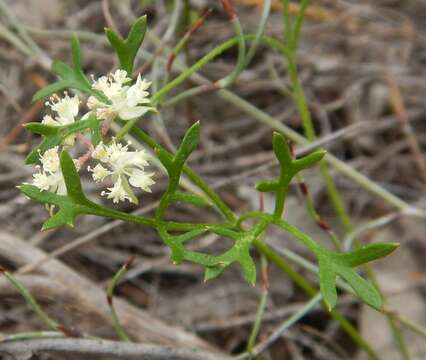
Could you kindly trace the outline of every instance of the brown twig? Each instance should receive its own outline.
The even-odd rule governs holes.
[[[426,187],[426,164],[423,157],[422,153],[413,130],[408,119],[407,111],[405,105],[400,89],[396,80],[390,73],[387,73],[386,76],[390,92],[390,102],[401,129],[403,133],[406,138],[414,161],[416,165],[419,176],[421,177],[423,181]]]
[[[102,12],[106,21],[108,25],[112,30],[118,34],[120,33],[116,24],[112,17],[109,7],[109,1],[107,0],[102,0],[102,4],[101,2],[102,8]]]
[[[137,344],[118,342],[106,340],[70,339],[66,338],[62,339],[54,338],[56,339],[36,339],[20,341],[16,341],[0,343],[0,353],[13,355],[26,354],[39,354],[45,352],[59,354],[72,354],[82,356],[114,356],[123,359],[165,360],[212,360],[227,359],[227,357],[214,355],[204,351],[182,349],[165,346],[146,344]]]
[[[33,104],[32,104],[30,108],[26,111],[22,117],[18,122],[0,143],[0,151],[1,151],[7,148],[9,144],[11,144],[22,131],[24,124],[30,121],[40,112],[44,105],[43,101],[39,101]],[[30,79],[38,88],[42,88],[48,84],[46,80],[40,75],[36,73],[30,73],[29,75]]]
[[[225,12],[231,21],[232,20],[236,17],[236,12],[233,6],[230,1],[231,0],[221,0],[221,2]]]
[[[29,108],[18,122],[12,129],[4,138],[0,143],[0,151],[1,151],[7,148],[9,144],[11,144],[23,130],[23,125],[28,122],[32,120],[40,111],[44,107],[43,101],[38,101]]]
[[[192,35],[193,34],[202,26],[208,17],[212,14],[213,11],[210,7],[190,28],[184,35],[181,41],[179,42],[183,44],[190,40],[189,39]],[[176,54],[174,50],[170,53],[167,63],[167,71],[170,72],[175,59],[177,54]]]
[[[77,238],[63,246],[60,247],[48,254],[46,254],[42,257],[26,264],[26,265],[18,269],[17,272],[19,274],[23,274],[31,272],[38,268],[53,258],[61,256],[68,252],[88,243],[90,241],[95,239],[101,235],[104,234],[118,226],[124,224],[124,222],[120,220],[114,220],[103,225],[99,227],[87,234]],[[158,206],[158,202],[154,203],[146,206],[134,212],[133,214],[141,215],[154,209]]]
[[[86,318],[97,318],[100,322],[111,326],[110,313],[103,289],[80,275],[56,259],[52,259],[47,263],[40,266],[38,271],[44,276],[38,276],[38,285],[32,276],[26,275],[18,278],[30,292],[37,298],[46,296],[48,288],[53,295],[48,299],[57,299],[68,293],[62,303],[71,298],[74,303],[78,305],[77,310],[87,312],[91,315]],[[166,324],[142,310],[130,304],[121,298],[116,298],[115,303],[117,314],[131,337],[137,341],[145,341],[159,344],[178,345],[210,351],[215,351],[214,347],[193,335],[179,328]],[[46,254],[39,249],[16,237],[0,231],[0,252],[4,258],[13,263],[18,267],[31,262],[37,262],[45,258]],[[7,282],[0,279],[1,288],[3,293],[7,287],[12,288]]]

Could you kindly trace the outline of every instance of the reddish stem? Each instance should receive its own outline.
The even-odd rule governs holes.
[[[231,0],[221,0],[222,5],[226,14],[227,14],[231,21],[236,18],[236,14],[235,10],[230,1]]]
[[[136,257],[133,254],[132,257],[131,255],[125,264],[124,263],[124,268],[127,269],[128,269],[132,266],[134,262]]]
[[[196,32],[204,23],[208,17],[212,14],[213,11],[210,7],[194,24],[190,27],[184,35],[183,38],[185,42],[188,41],[192,34]],[[170,72],[173,64],[176,57],[176,54],[173,50],[169,56],[167,64],[167,71]]]

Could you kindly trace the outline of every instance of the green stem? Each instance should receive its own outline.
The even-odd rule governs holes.
[[[394,318],[406,327],[421,336],[426,339],[426,327],[423,326],[399,314],[391,314]]]
[[[281,219],[278,219],[274,218],[273,223],[294,236],[299,240],[303,242],[315,255],[317,255],[323,252],[324,250],[320,245],[307,235],[299,229],[293,225],[292,225]]]
[[[120,268],[113,277],[108,285],[106,293],[107,293],[107,299],[109,307],[111,312],[113,323],[114,328],[118,336],[122,341],[129,342],[131,341],[129,337],[123,327],[116,312],[113,301],[114,292],[115,288],[128,271],[129,264],[126,264]]]
[[[0,342],[13,341],[17,341],[33,339],[48,338],[46,339],[59,338],[64,338],[67,336],[63,333],[58,331],[32,331],[28,332],[22,332],[10,335],[1,335],[0,338]]]
[[[316,136],[310,112],[307,103],[303,88],[301,85],[298,74],[297,66],[294,59],[295,52],[293,54],[287,57],[289,77],[293,87],[293,96],[303,124],[305,135],[309,142],[315,141]],[[327,190],[336,211],[347,233],[353,229],[342,199],[329,172],[327,165],[323,159],[320,164],[320,170],[326,185]]]
[[[154,94],[151,99],[151,103],[155,104],[161,100],[164,96],[186,80],[190,78],[193,74],[197,72],[203,67],[220,55],[225,51],[231,48],[239,43],[239,37],[235,37],[231,39],[226,41],[210,51],[209,53],[205,55],[194,64],[190,67],[186,69],[178,76]],[[264,43],[278,51],[282,53],[286,53],[287,49],[277,40],[267,36],[261,36],[260,41]],[[253,41],[257,37],[254,35],[246,35],[242,37],[246,41]]]
[[[259,303],[256,314],[255,321],[250,334],[247,346],[247,352],[250,354],[252,351],[259,333],[262,321],[266,308],[267,301],[268,295],[268,280],[264,278],[263,281],[264,281],[262,291],[261,297]],[[263,276],[267,277],[268,265],[266,258],[262,253],[261,260],[261,267]]]
[[[284,209],[285,201],[287,194],[288,190],[288,186],[289,184],[285,185],[287,186],[283,186],[278,189],[275,194],[275,202],[274,217],[278,219],[282,216]]]
[[[37,316],[52,330],[58,330],[59,323],[49,317],[49,315],[42,309],[34,298],[28,290],[10,273],[10,272],[6,271],[2,273],[18,291]]]
[[[233,83],[238,77],[243,70],[246,64],[246,48],[244,35],[241,26],[241,24],[237,16],[234,16],[231,22],[237,37],[238,41],[238,50],[237,61],[235,66],[232,72],[224,78],[218,81],[217,84],[220,88],[226,87]]]
[[[233,358],[233,360],[241,360],[255,356],[260,355],[264,351],[275,341],[288,329],[295,324],[302,318],[312,310],[320,302],[322,297],[320,293],[315,294],[300,310],[295,313],[289,318],[282,323],[265,341],[259,344],[251,351],[247,351],[247,353],[242,354]]]
[[[392,316],[387,316],[387,319],[397,346],[401,354],[401,357],[405,360],[410,360],[411,358],[406,342],[403,336],[402,332],[398,323]]]
[[[308,213],[315,223],[318,224],[322,221],[320,216],[315,207],[313,199],[309,191],[303,194],[305,201],[305,206]],[[330,229],[326,231],[333,245],[336,250],[341,251],[342,249],[341,243],[333,231]],[[301,173],[297,173],[297,178],[299,186],[303,186],[305,183],[303,175]]]

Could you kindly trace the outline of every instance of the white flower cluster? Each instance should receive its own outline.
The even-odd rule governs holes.
[[[65,95],[62,99],[55,95],[50,98],[50,102],[46,102],[45,105],[50,107],[52,111],[56,112],[57,114],[54,119],[51,115],[45,115],[42,121],[42,124],[53,126],[62,126],[71,124],[75,122],[75,118],[79,112],[79,107],[80,101],[77,95],[73,97],[69,97],[67,93]],[[76,135],[72,134],[65,139],[63,143],[64,146],[73,146],[75,141],[75,136]]]
[[[47,125],[56,126],[61,126],[70,124],[75,122],[75,118],[79,112],[79,107],[80,101],[77,95],[71,98],[67,95],[69,94],[65,92],[65,96],[61,99],[58,95],[54,95],[50,98],[50,102],[46,102],[45,105],[50,107],[54,111],[58,114],[54,119],[49,115],[44,116],[42,123]]]
[[[99,183],[109,179],[113,185],[100,193],[115,203],[126,200],[136,203],[137,199],[130,186],[150,192],[150,186],[154,185],[153,174],[146,172],[146,168],[149,164],[147,155],[145,151],[128,151],[129,143],[125,146],[112,140],[111,144],[100,143],[92,153],[92,158],[99,162],[93,169],[88,167],[94,180]],[[113,120],[118,117],[124,120],[128,120],[139,117],[150,111],[156,111],[150,104],[148,88],[152,84],[139,76],[134,84],[130,84],[131,80],[123,69],[116,71],[93,81],[93,89],[102,92],[109,101],[108,105],[91,95],[86,102],[90,111],[83,118],[94,112],[99,120]],[[41,190],[55,193],[62,195],[66,195],[66,188],[60,166],[58,146],[47,150],[44,154],[40,154],[40,164],[36,168],[36,172],[33,176],[32,184]],[[80,101],[77,95],[70,97],[66,92],[62,99],[55,93],[46,104],[56,114],[43,116],[42,124],[53,126],[64,126],[74,123],[79,112]],[[65,147],[73,147],[77,135],[73,134],[65,138],[61,145]],[[78,171],[81,166],[79,160],[74,160]],[[80,159],[82,164],[85,161]]]
[[[150,187],[154,184],[154,180],[152,179],[153,173],[146,173],[145,168],[149,165],[147,155],[145,151],[128,151],[129,144],[124,146],[113,141],[110,145],[106,145],[102,143],[98,145],[92,155],[93,158],[100,161],[93,169],[88,166],[88,170],[92,172],[93,179],[97,182],[102,182],[108,177],[110,177],[114,185],[101,193],[101,195],[106,195],[108,199],[112,199],[114,203],[127,200],[131,202],[138,202],[129,184],[146,192],[151,192]]]
[[[48,150],[42,155],[40,155],[40,159],[41,165],[36,166],[37,171],[33,176],[33,180],[32,184],[42,190],[51,192],[56,193],[59,195],[66,195],[66,189],[64,179],[61,171],[58,150],[58,146],[57,146]],[[80,167],[77,160],[73,160],[78,171]]]
[[[127,75],[126,70],[116,70],[115,73],[100,77],[99,79],[93,81],[93,88],[102,92],[109,100],[112,104],[106,104],[100,101],[94,96],[89,97],[87,105],[91,110],[96,111],[97,119],[112,120],[117,116],[124,120],[128,120],[139,117],[150,111],[156,110],[150,104],[148,88],[152,84],[141,77],[139,73],[135,84],[130,86],[126,85],[131,79]]]

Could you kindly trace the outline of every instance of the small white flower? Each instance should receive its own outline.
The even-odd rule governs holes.
[[[130,86],[125,84],[132,80],[127,76],[127,72],[123,70],[117,70],[115,73],[100,77],[98,80],[94,80],[92,87],[101,92],[110,100],[111,104],[106,104],[101,102],[93,96],[89,97],[87,104],[90,109],[96,111],[97,118],[104,120],[111,120],[118,115],[122,120],[127,120],[139,117],[150,111],[156,110],[150,104],[148,88],[150,87],[151,83],[144,79],[139,75],[135,84]]]
[[[122,183],[122,180],[120,176],[115,183],[113,187],[106,189],[110,191],[109,192],[103,191],[101,194],[102,196],[106,195],[108,199],[112,199],[114,203],[118,203],[120,201],[125,201],[126,199],[130,201],[132,203],[133,199],[125,189]]]
[[[75,118],[79,112],[79,106],[80,102],[78,96],[70,97],[65,91],[65,96],[62,98],[56,95],[54,95],[50,98],[50,102],[46,102],[47,106],[51,107],[52,111],[56,112],[57,114],[54,119],[50,114],[43,117],[42,124],[53,126],[62,126],[71,124],[75,122]],[[75,135],[71,134],[63,140],[63,145],[68,146],[73,146],[75,141]]]
[[[57,146],[48,150],[42,155],[40,155],[40,159],[41,165],[36,167],[37,172],[33,174],[33,179],[32,184],[38,188],[43,191],[47,191],[55,193],[59,195],[66,195],[67,192],[64,180],[60,166],[60,163],[58,151],[58,146]],[[74,163],[78,172],[81,169],[78,160],[74,159]]]
[[[60,162],[58,152],[58,146],[55,147],[50,149],[46,151],[45,151],[43,155],[40,155],[40,161],[42,165],[44,171],[51,173],[57,172],[58,171],[60,166]]]
[[[104,181],[104,180],[107,176],[111,175],[111,171],[110,171],[104,167],[100,164],[97,164],[93,169],[89,167],[88,168],[89,171],[93,173],[92,176],[95,182],[99,183],[100,182]]]
[[[113,75],[112,73],[112,76],[115,82],[121,85],[122,85],[132,80],[130,77],[127,77],[127,73],[126,71],[121,69],[117,69]]]
[[[48,191],[51,186],[52,186],[52,182],[48,175],[44,172],[38,172],[34,174],[33,175],[33,180],[32,184],[41,190],[46,191]]]
[[[99,143],[101,144],[98,144],[92,154],[92,157],[97,160],[99,160],[103,162],[107,162],[108,160],[108,154],[107,149],[108,149],[103,143]]]
[[[57,121],[52,118],[53,117],[49,115],[45,115],[42,120],[42,124],[48,125],[51,126],[60,126],[61,124]]]
[[[102,162],[105,166],[98,164],[92,170],[89,166],[88,170],[92,172],[93,179],[97,182],[102,182],[109,176],[114,184],[113,188],[108,188],[109,192],[102,191],[101,195],[106,195],[115,202],[127,200],[131,202],[138,202],[130,186],[139,188],[147,192],[151,192],[150,187],[155,183],[152,177],[154,174],[145,172],[145,167],[149,165],[147,154],[144,150],[136,151],[128,151],[128,144],[124,146],[113,141],[110,145],[106,145],[102,143],[98,145],[92,155],[93,158]]]
[[[132,174],[129,178],[129,182],[132,186],[141,188],[143,190],[147,192],[151,192],[150,186],[151,186],[156,183],[155,182],[151,177],[155,174],[153,173],[147,173],[141,170],[137,169],[135,169],[132,173]]]
[[[80,101],[77,95],[73,97],[69,97],[67,93],[64,94],[66,95],[62,98],[56,95],[54,95],[50,98],[50,102],[45,102],[53,111],[57,113],[54,119],[48,115],[44,117],[42,122],[49,125],[53,125],[55,121],[58,125],[67,125],[75,122],[75,118],[79,112],[79,107]]]

